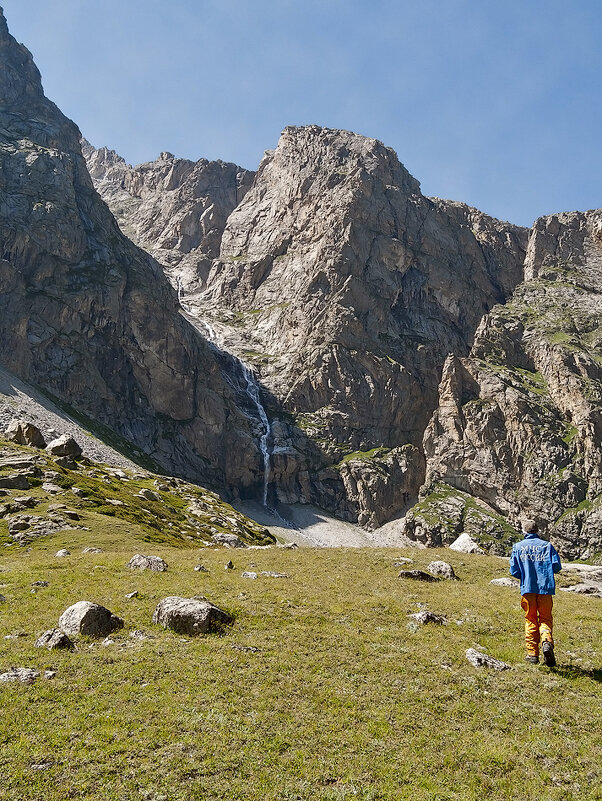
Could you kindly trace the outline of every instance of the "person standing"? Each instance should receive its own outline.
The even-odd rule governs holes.
[[[555,590],[555,574],[562,569],[560,559],[554,547],[547,541],[538,537],[538,526],[534,520],[524,520],[522,524],[524,539],[513,545],[510,561],[510,574],[514,577],[520,579],[521,606],[525,613],[525,625],[526,661],[536,665],[539,661],[539,647],[541,642],[544,664],[549,667],[555,666],[552,607]]]

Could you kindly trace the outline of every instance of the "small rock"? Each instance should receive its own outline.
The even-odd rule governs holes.
[[[126,506],[125,502],[122,501],[118,499],[114,499],[106,498],[104,503],[115,506]]]
[[[161,600],[153,615],[152,621],[180,634],[189,635],[196,635],[221,630],[223,626],[232,624],[235,620],[230,614],[220,609],[209,601],[171,596]]]
[[[601,597],[602,587],[598,585],[585,582],[581,583],[566,587],[559,588],[564,591]]]
[[[137,591],[133,591],[129,593],[124,596],[128,599],[131,599],[138,598],[139,594],[139,592]]]
[[[73,520],[77,521],[80,520],[80,516],[76,511],[67,509],[62,512],[63,516],[69,520]]]
[[[106,637],[102,642],[101,644],[106,647],[111,645],[115,644],[115,640],[112,639],[108,637]]]
[[[407,564],[411,564],[415,561],[413,559],[406,557],[402,557],[393,562],[394,566],[401,567]]]
[[[31,586],[34,587],[47,587],[49,586],[49,582],[41,580],[40,581],[36,581],[32,582]]]
[[[63,612],[58,621],[59,628],[67,634],[74,635],[80,634],[96,637],[104,637],[116,630],[123,627],[124,621],[111,613],[108,609],[100,605],[86,601],[80,601]]]
[[[37,648],[45,647],[50,650],[59,649],[68,649],[72,650],[75,647],[74,644],[65,633],[58,628],[54,628],[44,632],[36,641],[34,644]]]
[[[82,553],[87,554],[99,554],[104,552],[102,548],[97,547],[93,546],[88,546],[82,549]]]
[[[61,493],[63,491],[61,487],[51,482],[44,482],[42,485],[42,490],[47,493],[53,495]]]
[[[60,549],[60,550],[56,552],[55,556],[60,558],[69,556],[70,552],[66,549]]]
[[[132,630],[129,635],[131,639],[140,641],[145,640],[150,638],[152,636],[141,630]]]
[[[148,556],[137,554],[136,553],[125,566],[134,569],[147,569],[156,572],[165,572],[168,568],[167,563],[161,558],[157,556]]]
[[[25,684],[31,684],[40,676],[40,672],[33,669],[12,667],[7,673],[0,674],[0,683],[15,681],[18,681]]]
[[[471,648],[465,651],[467,660],[475,667],[487,667],[499,671],[510,669],[510,665]]]
[[[239,537],[233,534],[229,533],[219,533],[212,535],[212,540],[218,544],[233,548],[246,548],[247,546]]]
[[[59,466],[65,469],[73,471],[73,470],[77,470],[79,466],[77,462],[70,457],[64,456],[55,459],[55,463]]]
[[[442,615],[438,615],[426,610],[424,610],[419,612],[410,614],[409,617],[411,618],[421,625],[425,625],[431,623],[438,625],[447,625],[447,621],[446,617]]]
[[[7,598],[2,594],[0,594],[0,603],[5,603],[7,602]]]
[[[82,498],[86,497],[86,494],[84,490],[80,488],[76,487],[71,487],[71,492],[75,495],[80,498]]]
[[[46,443],[40,429],[31,422],[22,420],[14,420],[9,425],[4,434],[5,439],[18,444],[23,445],[40,448],[44,448]]]
[[[48,669],[44,671],[44,679],[49,680],[54,679],[57,673],[57,671],[55,670],[50,670]]]
[[[30,769],[36,771],[41,771],[46,770],[52,767],[54,763],[50,761],[45,762],[35,763],[30,765]],[[49,670],[45,672],[50,672]]]
[[[491,580],[489,583],[496,586],[501,586],[513,588],[519,588],[521,583],[512,578],[508,577],[502,577]]]
[[[235,567],[232,561],[230,559],[224,566],[225,569],[227,570],[231,570],[235,568]]]
[[[440,576],[445,579],[456,580],[458,579],[451,565],[444,561],[433,561],[427,566],[427,570],[432,574],[436,576]]]
[[[244,571],[241,576],[243,578],[252,579],[256,579],[258,578],[258,574],[256,572],[250,571]]]
[[[261,649],[257,647],[253,646],[248,646],[240,644],[232,644],[231,647],[234,650],[247,653],[260,653]]]
[[[82,449],[72,436],[65,434],[50,442],[46,447],[46,451],[53,455],[77,458],[82,455]]]
[[[439,581],[439,579],[424,571],[416,569],[417,570],[402,570],[398,575],[399,578],[403,578],[422,581],[427,582],[435,582]]]
[[[159,495],[153,491],[147,488],[144,488],[139,491],[138,496],[151,501],[162,501]]]
[[[199,564],[194,567],[194,571],[197,572],[209,572],[207,568],[201,564]]]
[[[271,571],[262,571],[259,573],[263,576],[275,578],[289,578],[288,574],[284,573],[280,573]]]
[[[484,554],[484,552],[474,540],[470,536],[468,533],[464,532],[448,547],[453,550],[459,552],[470,554]]]

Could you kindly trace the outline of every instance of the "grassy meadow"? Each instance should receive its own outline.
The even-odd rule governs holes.
[[[108,801],[189,801],[193,799],[416,799],[523,799],[585,801],[602,798],[602,767],[599,757],[602,694],[600,600],[558,593],[555,609],[558,667],[552,670],[523,662],[522,617],[516,590],[489,585],[490,578],[506,575],[506,563],[498,558],[433,551],[346,549],[221,549],[142,544],[125,520],[113,520],[114,529],[62,532],[33,543],[30,549],[4,546],[0,552],[0,591],[7,599],[0,606],[0,672],[14,666],[56,670],[56,678],[0,685],[0,801]],[[81,638],[74,653],[33,648],[37,635],[55,625],[63,609],[79,600],[98,601],[126,620],[109,645]],[[152,612],[161,597],[203,595],[237,616],[228,633],[192,639],[173,634],[151,623]],[[396,560],[409,555],[418,569],[439,557],[451,562],[460,580],[426,584],[400,579]],[[170,565],[165,574],[127,570],[125,564],[135,552],[160,554]],[[471,667],[464,655],[468,647],[477,647],[513,666],[501,673]],[[408,627],[408,614],[423,608],[448,616],[448,626]],[[289,578],[242,578],[242,570],[285,572]],[[88,544],[106,548],[103,554],[82,554]],[[73,554],[60,560],[53,554],[64,546]],[[129,638],[131,630],[144,630],[147,640]],[[50,586],[32,591],[33,581],[48,581]],[[236,569],[223,569],[231,557]],[[209,572],[193,570],[201,562]],[[138,598],[124,597],[137,589]]]

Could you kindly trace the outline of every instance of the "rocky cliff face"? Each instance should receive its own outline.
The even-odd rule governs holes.
[[[202,159],[196,162],[176,158],[170,153],[162,153],[157,160],[133,168],[113,151],[106,148],[97,149],[82,139],[82,151],[96,189],[108,205],[124,233],[164,265],[173,283],[180,285],[183,292],[191,294],[204,286],[213,259],[219,256],[222,235],[229,215],[243,198],[251,185],[254,173],[233,164]]]
[[[527,231],[491,218],[462,204],[424,198],[417,182],[399,162],[394,152],[375,140],[350,133],[313,127],[286,128],[275,151],[267,153],[249,190],[229,216],[222,235],[220,252],[207,277],[204,291],[186,299],[198,316],[208,322],[223,346],[257,366],[272,420],[272,484],[280,500],[319,502],[346,518],[374,526],[401,510],[416,493],[425,472],[419,447],[426,424],[435,406],[442,365],[448,352],[467,354],[480,318],[496,303],[505,300],[521,278]],[[107,158],[98,151],[87,158],[93,175],[100,175],[96,161]],[[179,217],[186,217],[190,206],[176,189]],[[110,200],[106,177],[95,179],[99,190]]]
[[[560,214],[538,220],[531,231],[525,265],[526,281],[519,286],[508,303],[494,308],[481,322],[469,358],[448,357],[439,391],[439,405],[426,430],[424,444],[427,466],[423,498],[406,519],[406,533],[427,542],[448,542],[467,528],[466,517],[471,517],[470,530],[497,551],[510,540],[507,522],[518,524],[521,513],[536,517],[566,557],[602,557],[602,210],[590,212]]]
[[[121,234],[110,212],[94,190],[80,149],[78,129],[44,96],[39,74],[28,51],[11,37],[0,10],[0,308],[0,361],[26,380],[37,383],[58,398],[108,426],[173,472],[214,485],[248,487],[261,482],[263,467],[251,421],[236,405],[237,393],[222,369],[216,352],[180,314],[177,299],[158,264]]]

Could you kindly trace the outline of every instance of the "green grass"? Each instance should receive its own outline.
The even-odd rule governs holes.
[[[560,593],[555,605],[558,667],[552,671],[523,663],[522,620],[517,591],[489,586],[489,579],[506,574],[507,564],[499,559],[433,551],[272,549],[256,551],[156,547],[171,567],[165,574],[130,571],[123,567],[140,543],[91,531],[60,534],[34,545],[31,551],[8,549],[0,554],[0,592],[8,598],[0,608],[0,666],[54,667],[58,675],[29,685],[0,685],[3,707],[0,735],[0,801],[114,800],[264,799],[458,799],[592,801],[601,797],[602,769],[598,756],[601,700],[599,600]],[[81,598],[102,603],[126,620],[126,627],[107,648],[87,639],[74,654],[34,649],[35,636],[53,625],[66,607]],[[167,595],[204,595],[237,616],[227,635],[192,639],[173,635],[149,622],[157,601]],[[394,559],[409,554],[419,569],[438,557],[451,562],[461,581],[425,585],[398,579]],[[464,657],[465,648],[478,646],[513,665],[502,674],[473,669]],[[421,604],[448,617],[450,625],[409,630],[407,615]],[[242,579],[243,569],[285,571],[289,579]],[[84,556],[78,547],[86,542],[106,547],[104,554]],[[129,630],[143,629],[153,637],[130,645]],[[62,545],[74,554],[62,561],[52,555]],[[31,581],[44,579],[51,585],[32,594]],[[199,560],[210,569],[207,574],[192,571]],[[223,570],[228,557],[236,563],[235,571]],[[34,770],[31,765],[50,762],[47,770]],[[134,588],[141,593],[137,599],[124,598]],[[19,633],[27,635],[6,641],[2,636]]]

